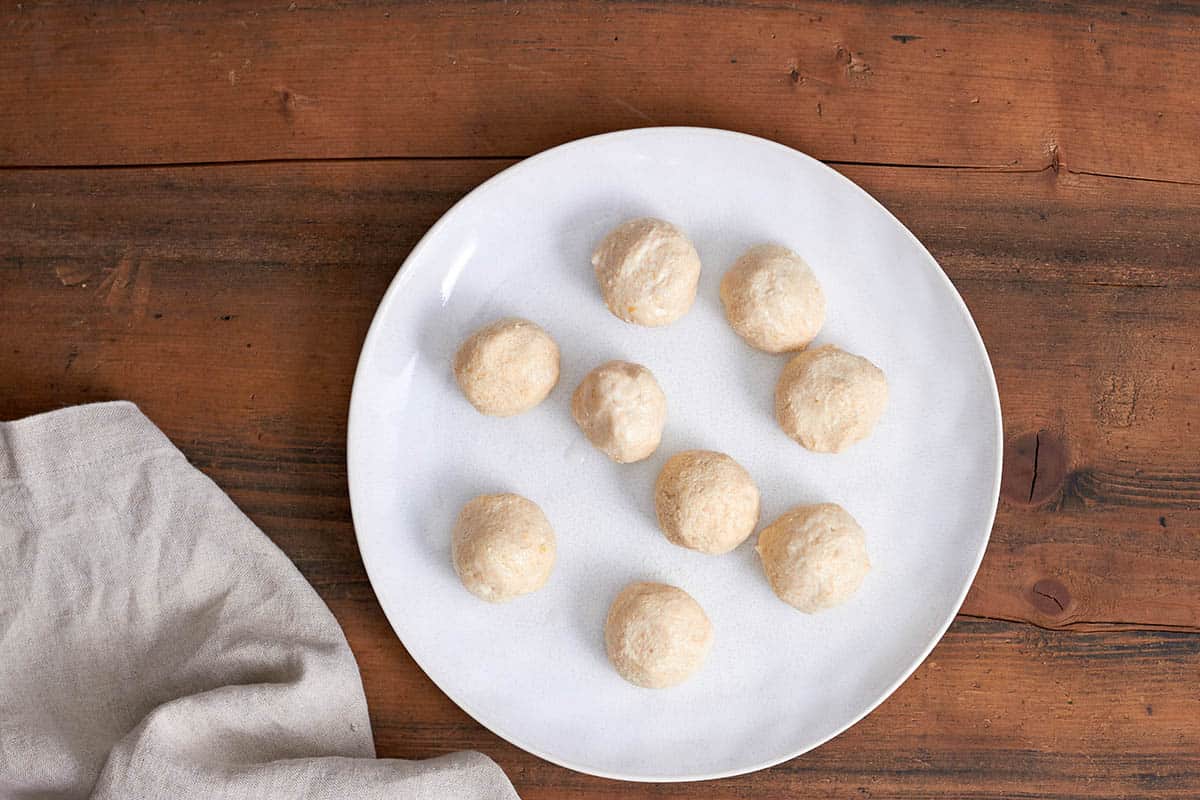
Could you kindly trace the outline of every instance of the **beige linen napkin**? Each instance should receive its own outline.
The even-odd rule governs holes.
[[[335,619],[289,560],[130,403],[114,402],[65,409],[0,425],[0,797],[7,798],[205,798],[209,800],[269,798],[432,798],[515,799],[511,785],[496,764],[478,753],[460,753],[420,762],[376,760],[362,686],[354,658]]]

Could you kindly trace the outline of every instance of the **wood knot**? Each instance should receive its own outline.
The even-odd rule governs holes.
[[[1008,502],[1015,505],[1031,507],[1041,505],[1056,497],[1061,491],[1066,478],[1068,461],[1065,444],[1061,436],[1048,430],[1041,430],[1021,434],[1009,440],[1005,448],[1001,484],[1001,495]]]
[[[274,91],[274,101],[276,110],[288,120],[291,121],[295,112],[317,104],[316,98],[298,93],[285,86],[275,86]]]
[[[1031,588],[1029,595],[1029,599],[1034,607],[1040,612],[1048,616],[1060,616],[1064,615],[1072,602],[1072,598],[1066,585],[1056,578],[1045,578],[1036,582]]]
[[[294,109],[296,105],[296,99],[293,93],[288,88],[280,87],[275,89],[277,96],[279,109],[281,113],[286,115],[291,113]]]

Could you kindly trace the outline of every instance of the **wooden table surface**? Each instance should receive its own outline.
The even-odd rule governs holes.
[[[24,3],[0,8],[0,419],[82,402],[125,397],[137,402],[293,559],[343,623],[362,669],[380,755],[417,758],[472,747],[494,756],[526,799],[636,797],[1198,797],[1200,785],[1200,5],[1183,2],[1029,2],[1018,0],[731,2],[248,2]],[[667,123],[727,127],[773,138],[827,161],[879,198],[927,244],[962,293],[981,330],[998,376],[1007,442],[1004,487],[991,545],[962,613],[923,667],[870,717],[819,750],[757,774],[690,786],[621,784],[579,775],[527,755],[483,729],[440,693],[411,660],[384,620],[358,557],[348,506],[343,441],[356,355],[378,300],[412,245],[457,198],[515,160],[580,135]]]

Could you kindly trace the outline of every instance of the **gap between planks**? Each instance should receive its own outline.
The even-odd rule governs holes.
[[[1057,626],[1041,624],[1030,619],[959,612],[955,616],[956,620],[964,620],[1005,623],[1019,625],[1027,625],[1044,630],[1062,633],[1103,633],[1126,632],[1170,632],[1200,635],[1200,626],[1161,625],[1153,623],[1098,620],[1072,622]]]
[[[447,162],[466,161],[491,162],[522,161],[531,155],[448,155],[444,156],[363,156],[274,158],[209,161],[157,162],[121,164],[0,164],[0,172],[39,171],[112,171],[154,169],[203,169],[245,166],[323,164],[386,162]],[[1200,186],[1200,181],[1134,176],[1071,168],[1063,165],[1056,156],[1043,166],[1031,168],[1015,168],[998,165],[946,164],[931,164],[822,159],[822,163],[835,167],[848,167],[939,170],[1004,174],[1036,174],[1050,171],[1115,180],[1186,186]]]

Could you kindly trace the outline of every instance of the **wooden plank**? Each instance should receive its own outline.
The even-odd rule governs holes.
[[[359,562],[349,517],[344,460],[345,414],[356,355],[376,303],[404,256],[428,226],[464,192],[505,165],[499,162],[420,161],[287,164],[161,169],[0,171],[0,419],[114,396],[134,399],[290,555],[338,615],[362,668],[380,755],[417,758],[471,746],[497,757],[525,798],[688,797],[1194,797],[1200,790],[1200,637],[1193,633],[1200,618],[1200,475],[1194,430],[1200,422],[1193,394],[1200,362],[1195,316],[1200,300],[1200,188],[1068,174],[854,167],[844,170],[889,205],[929,246],[963,293],[983,333],[996,368],[1010,445],[1005,491],[991,545],[964,611],[983,619],[960,618],[929,661],[878,711],[827,746],[773,770],[714,783],[636,787],[580,776],[528,756],[483,730],[436,689],[390,632]]]
[[[430,683],[395,639],[378,609],[365,601],[333,604],[359,657],[380,755],[419,759],[464,747],[481,750],[496,758],[525,798],[600,798],[643,796],[690,798],[764,797],[995,798],[1192,798],[1200,787],[1200,701],[1193,678],[1200,673],[1200,635],[1149,631],[1066,633],[990,621],[958,620],[922,668],[871,716],[821,748],[768,771],[713,782],[635,786],[569,773],[512,747],[476,724]]]
[[[349,529],[343,460],[346,407],[357,351],[378,299],[404,256],[427,227],[464,192],[503,165],[491,162],[425,161],[80,171],[0,172],[0,217],[14,223],[0,232],[0,317],[6,325],[0,372],[6,378],[0,416],[14,417],[63,404],[123,396],[136,401],[277,540],[324,592],[362,597],[364,579]],[[1192,399],[1200,357],[1195,312],[1200,300],[1200,188],[1049,173],[1026,174],[860,167],[846,171],[894,208],[942,261],[976,316],[996,368],[1010,443],[1023,434],[1041,436],[1038,500],[1030,504],[1028,483],[1006,486],[992,546],[965,609],[969,614],[1033,622],[1047,627],[1144,626],[1195,629],[1200,621],[1200,470],[1195,447],[1200,411]]]
[[[775,138],[829,161],[973,166],[1020,170],[1055,169],[1200,182],[1200,96],[1193,83],[1200,70],[1200,17],[1194,5],[1156,2],[1024,3],[901,2],[703,3],[446,2],[356,5],[310,0],[271,5],[237,0],[222,3],[8,4],[1,11],[0,164],[137,164],[265,159],[403,156],[522,156],[583,135],[636,126],[674,124],[726,127]]]

